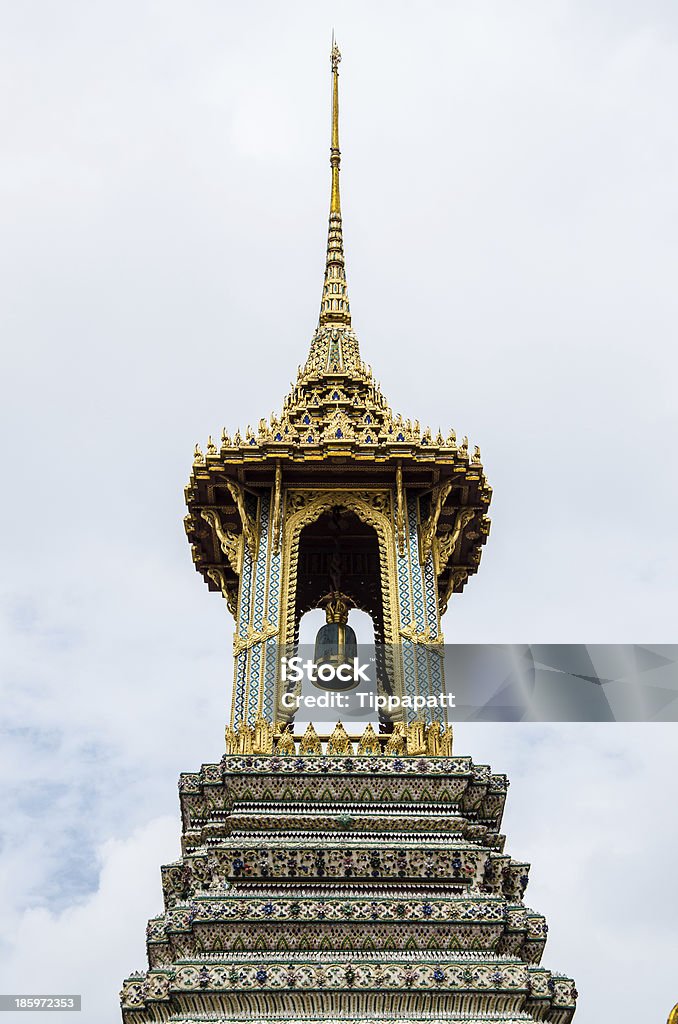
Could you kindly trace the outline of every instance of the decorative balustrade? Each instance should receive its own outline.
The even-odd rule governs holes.
[[[438,722],[428,723],[417,721],[406,724],[397,722],[390,733],[377,733],[369,722],[360,736],[349,736],[340,720],[330,734],[318,734],[311,722],[303,734],[293,732],[289,725],[274,725],[260,716],[253,727],[244,724],[226,729],[226,753],[239,755],[256,754],[276,754],[280,756],[392,755],[397,756],[452,756],[452,725],[443,728]]]

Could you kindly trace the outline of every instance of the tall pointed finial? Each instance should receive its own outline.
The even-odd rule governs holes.
[[[340,160],[341,156],[339,146],[339,115],[338,92],[338,67],[341,60],[341,54],[335,39],[333,31],[332,38],[331,61],[333,83],[332,94],[332,121],[331,144],[331,155],[330,159],[332,171],[332,179],[330,213],[341,213],[339,181]]]
[[[338,71],[341,55],[333,33],[331,53],[332,85],[332,115],[330,161],[332,175],[328,243],[324,283],[319,322],[320,326],[331,324],[337,325],[350,326],[351,321],[345,273],[339,179],[340,168]]]

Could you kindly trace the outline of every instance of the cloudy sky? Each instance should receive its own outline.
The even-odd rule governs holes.
[[[404,4],[299,2],[268,4],[6,0],[0,4],[0,203],[3,365],[0,618],[2,693],[0,892],[0,992],[83,992],[86,1024],[114,1024],[121,979],[144,964],[144,922],[161,908],[159,865],[178,856],[177,775],[221,756],[231,677],[231,629],[224,603],[194,573],[182,528],[183,494],[195,442],[277,411],[315,326],[320,297],[328,204],[329,36],[334,25],[342,48],[342,191],[351,301],[362,349],[396,410],[479,442],[494,493],[491,534],[480,571],[445,618],[447,639],[483,642],[667,642],[674,641],[677,573],[675,445],[678,9],[667,0],[532,0]],[[605,726],[460,726],[455,746],[512,777],[506,823],[511,852],[534,863],[527,903],[548,914],[551,930],[544,963],[576,977],[581,995],[576,1022],[663,1020],[678,997],[676,751],[675,727]]]

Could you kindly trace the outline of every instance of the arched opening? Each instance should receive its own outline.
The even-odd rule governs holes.
[[[367,612],[373,620],[376,639],[383,642],[383,632],[379,628],[383,621],[382,592],[380,573],[379,544],[376,529],[361,520],[355,512],[340,506],[335,506],[321,513],[317,519],[303,528],[300,535],[295,610],[296,625],[304,612],[320,607],[325,596],[333,591],[341,591],[351,599],[352,607]]]
[[[365,674],[370,678],[356,686],[351,696],[342,706],[340,715],[335,710],[325,715],[325,720],[335,722],[338,716],[346,723],[353,721],[363,723],[381,721],[382,730],[390,731],[391,725],[386,717],[380,715],[372,699],[377,693],[377,679],[389,691],[393,690],[387,674],[384,651],[384,619],[378,531],[352,510],[338,504],[322,511],[315,520],[305,525],[299,535],[297,578],[294,599],[294,625],[297,650],[304,660],[313,657],[315,640],[326,619],[325,609],[329,610],[333,595],[340,594],[348,606],[348,625],[355,631],[362,662],[370,664]],[[297,728],[310,719],[317,725],[323,716],[310,714],[303,701],[304,712],[295,716]],[[313,682],[304,680],[302,698],[314,695]]]

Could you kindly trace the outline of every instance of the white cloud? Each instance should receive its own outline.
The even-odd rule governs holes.
[[[674,724],[575,724],[552,726],[522,725],[466,725],[457,727],[455,742],[458,752],[472,751],[475,761],[489,760],[494,770],[508,773],[510,784],[504,821],[508,852],[532,863],[525,903],[546,915],[550,929],[543,960],[546,966],[575,977],[580,995],[576,1024],[590,1024],[610,1017],[625,1022],[665,1019],[676,1000],[675,983],[678,946],[673,917],[678,895],[678,881],[672,868],[678,837],[678,820],[674,812],[675,730]]]
[[[82,994],[82,1024],[112,1024],[120,1019],[117,997],[123,978],[133,971],[145,968],[145,920],[163,911],[159,864],[175,860],[179,853],[179,826],[176,818],[165,817],[155,819],[125,839],[109,840],[97,850],[98,884],[92,895],[55,914],[43,906],[28,907],[12,924],[11,948],[0,964],[0,983],[4,992],[31,994]],[[40,1019],[40,1014],[26,1013],[26,1020]]]

